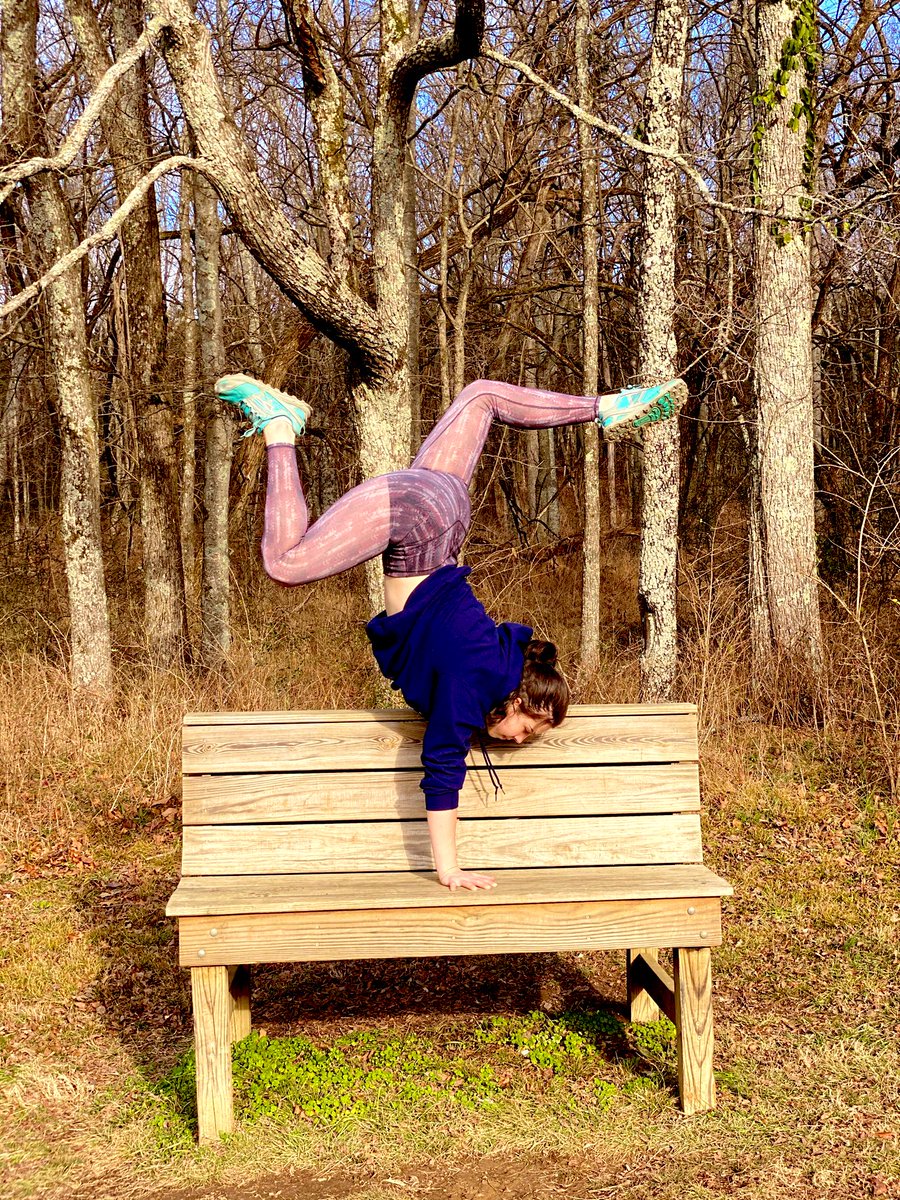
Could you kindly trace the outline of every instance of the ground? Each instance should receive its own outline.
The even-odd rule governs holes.
[[[900,821],[885,786],[883,725],[869,718],[805,729],[745,718],[746,675],[722,613],[715,647],[684,652],[685,693],[701,705],[705,861],[736,889],[724,904],[724,943],[713,952],[718,1108],[688,1119],[677,1110],[671,1040],[626,1027],[623,954],[505,956],[260,968],[255,978],[253,1041],[241,1069],[240,1119],[234,1136],[213,1148],[196,1146],[189,1109],[190,1000],[165,904],[177,881],[179,844],[178,729],[185,709],[366,706],[372,700],[357,664],[366,646],[342,593],[323,591],[321,604],[291,611],[280,594],[265,637],[235,649],[235,671],[222,679],[147,673],[138,661],[123,674],[116,710],[93,714],[71,705],[64,672],[43,649],[11,650],[0,662],[0,761],[7,765],[0,865],[0,1194],[4,1200],[204,1200],[277,1196],[374,1200],[419,1195],[461,1200],[614,1197],[618,1200],[900,1200]],[[633,695],[634,655],[616,644],[583,698],[616,701]],[[504,612],[552,631],[552,616],[504,597]],[[329,1102],[345,1096],[353,1112],[319,1111],[311,1099],[314,1084]],[[535,586],[527,595],[548,605],[556,593]],[[854,710],[867,713],[861,689]]]

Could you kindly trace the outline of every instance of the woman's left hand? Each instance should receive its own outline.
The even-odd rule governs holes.
[[[439,873],[440,882],[452,892],[459,889],[468,890],[488,890],[497,886],[494,877],[480,873],[468,871],[457,868],[446,872]]]

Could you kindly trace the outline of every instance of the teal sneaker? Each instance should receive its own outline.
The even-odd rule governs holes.
[[[601,397],[601,407],[596,420],[608,441],[631,436],[660,421],[674,418],[687,399],[688,393],[686,384],[681,379],[676,379],[651,387],[628,387],[609,397]]]
[[[215,394],[225,402],[236,405],[252,425],[244,434],[244,438],[260,431],[275,417],[284,417],[289,420],[295,434],[299,436],[305,432],[306,422],[311,410],[308,405],[289,394],[283,392],[243,374],[235,374],[222,377],[214,385]]]

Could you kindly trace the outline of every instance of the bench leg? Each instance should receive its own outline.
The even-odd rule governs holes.
[[[626,963],[629,1021],[633,1023],[647,1023],[657,1020],[661,1014],[660,1009],[645,988],[633,966],[641,955],[646,961],[658,962],[658,956],[656,948],[631,948],[626,951],[627,957]]]
[[[229,989],[232,1002],[232,1021],[231,1038],[232,1042],[237,1042],[248,1036],[251,1031],[251,972],[249,967],[245,966],[229,967]]]
[[[678,1081],[681,1108],[687,1115],[715,1108],[715,1087],[713,1071],[713,1036],[711,970],[711,952],[708,947],[692,949],[674,949],[673,954],[676,1012]]]
[[[191,968],[196,1060],[197,1105],[199,1138],[201,1143],[217,1142],[220,1134],[231,1132],[233,1127],[233,1107],[231,1057],[231,1044],[233,1025],[233,1003],[229,987],[230,969],[226,966]]]

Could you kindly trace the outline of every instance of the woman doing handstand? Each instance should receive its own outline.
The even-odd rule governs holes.
[[[494,624],[468,584],[469,569],[455,565],[471,516],[468,488],[492,422],[529,430],[597,421],[608,438],[617,438],[674,415],[688,393],[678,379],[653,388],[631,388],[602,397],[583,397],[485,381],[471,383],[459,394],[424,442],[410,468],[367,480],[343,496],[310,527],[297,464],[294,437],[303,433],[310,407],[295,398],[241,374],[219,379],[215,392],[251,420],[251,431],[262,432],[267,445],[268,473],[262,555],[266,572],[276,581],[293,586],[320,580],[382,555],[386,608],[367,624],[367,633],[381,671],[427,721],[422,751],[424,797],[434,862],[440,882],[451,890],[494,887],[494,877],[459,868],[456,851],[456,809],[466,771],[465,760],[474,736],[485,730],[490,737],[521,742],[561,723],[568,709],[569,690],[557,667],[553,644],[533,640],[530,627],[512,623]]]

